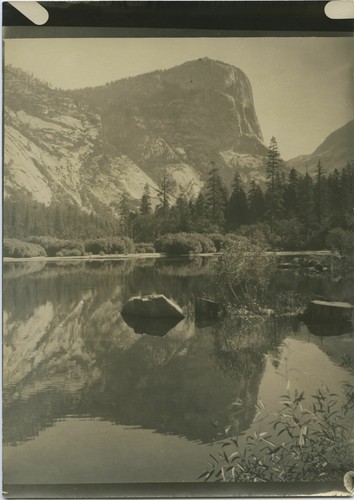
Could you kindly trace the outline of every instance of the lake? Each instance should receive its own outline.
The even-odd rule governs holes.
[[[141,482],[194,482],[206,467],[209,454],[225,436],[242,434],[254,428],[255,406],[259,397],[267,408],[276,409],[287,385],[303,390],[309,395],[323,384],[338,392],[345,381],[353,383],[352,369],[353,331],[311,331],[298,320],[269,320],[261,332],[239,343],[236,330],[232,346],[226,342],[219,323],[197,323],[194,318],[194,298],[202,295],[217,299],[210,258],[190,259],[162,259],[4,263],[3,404],[4,482],[8,484],[118,483]],[[180,304],[187,317],[168,331],[169,325],[145,325],[150,334],[138,333],[122,319],[120,311],[131,296],[160,292]],[[322,295],[339,300],[353,300],[353,276],[337,277],[324,273],[314,276],[284,271],[278,273],[275,285],[279,291],[289,289]]]

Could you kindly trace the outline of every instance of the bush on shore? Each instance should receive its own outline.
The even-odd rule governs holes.
[[[134,247],[134,253],[139,253],[137,254],[144,253],[155,253],[155,248],[153,244],[151,243],[136,243]]]
[[[235,234],[228,234],[224,235],[220,233],[213,233],[209,235],[208,236],[214,245],[217,252],[221,251],[225,248],[232,244],[232,242],[235,238]]]
[[[42,236],[32,236],[27,239],[28,242],[37,244],[42,246],[45,250],[48,257],[60,256],[79,256],[84,255],[85,251],[84,245],[81,240],[67,240],[59,239],[54,237]]]
[[[43,257],[47,256],[45,249],[41,245],[22,241],[12,238],[5,238],[3,245],[3,257],[19,258],[23,258],[43,256]]]
[[[182,233],[171,234],[173,233],[166,234],[158,238],[155,242],[156,251],[173,255],[193,253],[206,253],[215,252],[216,248],[211,239],[204,235],[196,233]]]
[[[354,230],[346,230],[339,227],[331,229],[328,233],[326,240],[326,244],[329,249],[339,251],[343,255],[351,255],[354,251]]]
[[[94,254],[125,254],[134,252],[134,243],[130,238],[126,237],[114,237],[110,238],[101,238],[85,241],[85,251]]]

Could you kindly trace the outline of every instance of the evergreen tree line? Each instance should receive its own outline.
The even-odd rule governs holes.
[[[318,161],[315,176],[310,176],[308,172],[301,174],[293,168],[286,173],[275,138],[272,138],[269,146],[266,169],[266,181],[264,190],[254,179],[247,190],[239,174],[235,172],[230,194],[222,181],[217,166],[212,161],[205,186],[196,199],[190,201],[184,194],[174,197],[175,187],[165,171],[159,186],[157,207],[153,208],[152,198],[149,187],[145,186],[138,210],[133,210],[125,194],[118,202],[118,219],[108,213],[100,216],[84,213],[75,205],[65,204],[47,207],[24,194],[4,199],[4,236],[21,239],[31,236],[51,236],[68,239],[84,239],[118,236],[127,236],[138,242],[152,242],[163,234],[180,232],[209,233],[249,232],[248,227],[260,227],[273,236],[272,241],[277,242],[277,236],[288,239],[287,247],[301,248],[336,226],[345,230],[354,230],[354,163],[349,163],[340,171],[336,169],[326,176],[325,167]],[[318,239],[317,247],[323,246],[324,237]]]
[[[120,232],[117,222],[110,217],[99,216],[83,212],[78,206],[70,203],[66,204],[65,203],[48,206],[33,200],[26,193],[15,193],[17,194],[3,200],[3,232],[5,238],[11,238],[24,239],[30,236],[52,236],[57,238],[70,239],[85,239],[118,235]]]
[[[174,204],[170,203],[172,192],[166,174],[160,186],[159,203],[154,212],[151,207],[151,198],[147,185],[141,200],[140,211],[134,220],[135,238],[144,241],[151,240],[163,233],[190,232],[209,233],[237,232],[249,225],[261,225],[274,236],[288,232],[298,247],[327,232],[333,227],[354,230],[354,163],[349,163],[341,170],[336,169],[327,175],[323,165],[318,161],[315,176],[310,176],[308,172],[302,174],[293,168],[286,175],[275,138],[272,138],[268,152],[265,190],[253,179],[247,191],[239,173],[235,173],[230,195],[222,181],[216,166],[212,164],[204,190],[198,195],[197,199],[188,201],[183,194],[179,196]]]

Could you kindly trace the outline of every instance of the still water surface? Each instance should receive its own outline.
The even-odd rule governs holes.
[[[352,363],[349,354],[353,348],[353,332],[310,332],[302,322],[270,322],[261,334],[251,335],[249,341],[226,344],[218,324],[197,324],[194,319],[194,297],[202,295],[215,297],[210,260],[200,258],[189,260],[178,259],[59,263],[20,263],[4,265],[4,336],[3,343],[4,389],[4,483],[108,483],[127,482],[195,481],[206,467],[209,452],[227,435],[239,435],[254,428],[255,405],[259,397],[269,409],[278,409],[279,399],[289,381],[291,388],[298,387],[310,395],[323,383],[337,392],[345,381],[352,382]],[[162,293],[176,301],[186,313],[186,317],[163,336],[140,334],[126,324],[120,314],[123,305],[132,295]],[[326,275],[312,277],[284,272],[277,277],[277,287],[322,294],[334,299],[351,299],[352,279],[332,280]]]

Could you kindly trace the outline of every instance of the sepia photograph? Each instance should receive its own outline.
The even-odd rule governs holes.
[[[239,37],[209,38],[10,38],[4,40],[3,259],[3,480],[6,485],[123,484],[150,483],[324,483],[353,491],[354,343],[354,200],[353,39],[345,36]]]

